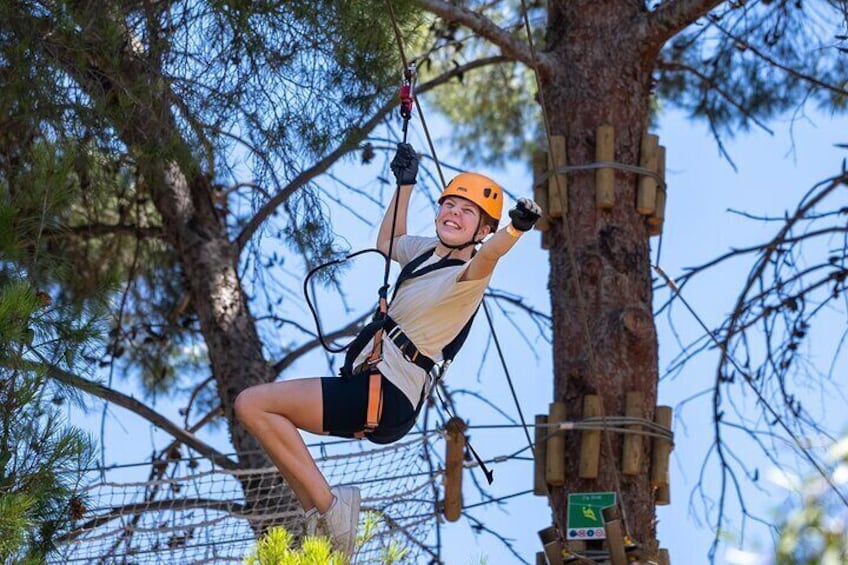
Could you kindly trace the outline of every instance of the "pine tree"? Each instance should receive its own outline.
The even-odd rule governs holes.
[[[45,75],[42,69],[30,67],[14,80],[5,80],[12,69],[0,64],[0,146],[0,293],[0,561],[20,563],[41,563],[52,550],[56,539],[84,516],[86,501],[80,493],[84,469],[92,464],[93,442],[83,431],[68,424],[62,409],[67,403],[81,404],[81,391],[50,378],[48,367],[85,373],[92,367],[106,331],[103,317],[121,261],[104,261],[104,254],[115,255],[107,249],[87,249],[60,241],[88,205],[94,207],[104,202],[94,187],[119,183],[118,175],[107,175],[102,167],[89,169],[101,178],[101,182],[88,182],[78,174],[82,160],[90,156],[77,150],[86,143],[65,143],[53,134],[33,108],[39,101],[22,87],[27,80],[36,92]],[[3,62],[10,65],[19,54],[7,52]]]
[[[45,206],[40,217],[24,217],[25,205],[10,194],[7,184],[0,178],[0,256],[6,258],[0,265],[0,562],[41,563],[53,549],[56,538],[82,517],[86,503],[80,492],[82,472],[91,462],[92,442],[84,432],[67,424],[60,409],[68,397],[79,397],[78,391],[57,385],[48,379],[42,367],[44,360],[51,359],[56,366],[81,368],[85,364],[77,361],[95,343],[100,330],[96,318],[78,308],[57,306],[47,289],[33,286],[30,273],[37,270],[49,272],[50,253],[27,256],[26,223],[42,228],[47,221]],[[33,185],[34,196],[47,196],[45,192]]]
[[[648,133],[656,110],[668,106],[685,110],[693,120],[706,120],[722,152],[724,139],[754,126],[769,131],[767,122],[810,101],[834,112],[845,112],[848,96],[845,79],[848,18],[843,3],[774,1],[667,0],[658,2],[559,0],[546,2],[453,3],[441,0],[420,0],[417,4],[435,17],[429,31],[444,50],[425,53],[433,72],[487,60],[478,71],[465,73],[442,101],[470,158],[497,160],[503,155],[525,154],[530,147],[548,148],[548,136],[563,136],[566,161],[559,166],[584,166],[595,162],[599,126],[612,126],[615,135],[613,160],[624,165],[640,165],[641,139]],[[550,230],[545,234],[550,256],[550,283],[553,323],[554,402],[563,402],[569,419],[585,418],[584,397],[597,395],[602,415],[624,415],[626,393],[642,393],[644,417],[653,420],[659,382],[658,345],[653,312],[650,225],[635,205],[639,179],[621,169],[614,174],[614,203],[597,203],[594,174],[569,172],[567,193],[559,192],[565,214],[551,219]],[[737,310],[722,328],[721,346],[744,357],[766,347],[769,355],[742,380],[741,395],[756,394],[760,415],[740,417],[742,427],[755,418],[771,424],[748,430],[756,443],[756,433],[778,434],[797,446],[796,430],[818,432],[814,416],[802,414],[794,395],[786,391],[788,364],[811,319],[797,314],[806,292],[835,279],[834,297],[845,292],[845,246],[834,252],[832,271],[822,281],[785,274],[785,280],[766,280],[762,275],[772,263],[793,269],[786,242],[778,238],[758,256]],[[564,536],[568,493],[608,491],[619,495],[628,534],[649,556],[656,552],[655,492],[649,480],[647,457],[636,475],[621,474],[622,435],[605,434],[596,478],[580,472],[580,436],[566,435],[564,484],[550,486],[550,501],[559,533]],[[721,419],[735,409],[730,390],[736,369],[723,354],[715,379],[715,468],[725,485],[743,482],[748,470],[731,463],[721,431],[741,424]],[[834,191],[847,180],[844,170],[801,200],[828,193],[832,195],[809,219],[838,216],[841,205]],[[723,531],[725,505],[733,489],[725,488],[717,496],[714,531]],[[762,326],[786,329],[767,335],[753,348],[749,322],[762,319]],[[822,240],[842,238],[838,219],[823,232]],[[795,284],[792,301],[785,298],[785,283]],[[797,217],[787,220],[787,230],[800,223]],[[827,259],[814,269],[828,269]]]

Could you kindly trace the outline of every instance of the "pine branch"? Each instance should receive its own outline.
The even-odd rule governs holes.
[[[382,106],[367,120],[360,125],[351,129],[348,136],[344,138],[332,152],[295,177],[289,184],[270,198],[244,226],[235,241],[237,248],[241,251],[268,217],[295,192],[317,177],[324,173],[342,157],[361,142],[384,118],[392,112],[397,105],[397,101],[393,98]],[[453,69],[431,80],[421,84],[416,87],[417,94],[422,94],[450,80],[455,77],[474,69],[503,62],[507,59],[500,57],[489,57],[480,59]]]
[[[531,68],[538,67],[540,71],[547,66],[544,54],[537,52],[535,57],[527,44],[517,40],[511,35],[495,24],[489,19],[471,10],[440,0],[417,0],[417,4],[425,10],[447,21],[461,24],[498,47],[507,58],[519,61]]]
[[[166,236],[162,227],[156,226],[140,226],[132,224],[88,224],[84,225],[71,226],[56,232],[45,232],[44,237],[60,237],[66,234],[85,236],[114,235],[131,235],[141,239],[152,238],[165,238]]]
[[[723,0],[665,0],[648,15],[647,27],[643,35],[648,45],[652,46],[658,51],[670,39],[702,17],[706,15],[714,8],[721,4]]]
[[[696,77],[740,112],[744,116],[758,126],[771,135],[774,135],[774,131],[770,128],[755,115],[744,106],[742,102],[738,101],[717,82],[697,69],[691,66],[678,61],[661,60],[657,64],[657,68],[672,72],[677,71],[690,73]]]
[[[53,240],[62,239],[70,237],[92,237],[108,235],[126,235],[135,237],[141,239],[154,238],[165,239],[165,234],[162,228],[157,226],[140,226],[132,224],[106,224],[98,223],[64,227],[60,229],[43,231],[40,235],[40,240]],[[23,241],[22,245],[35,245],[34,241]]]
[[[218,465],[225,469],[232,470],[237,468],[237,464],[221,453],[143,403],[132,397],[98,383],[68,372],[56,366],[36,352],[43,363],[25,362],[23,369],[34,371],[45,371],[48,376],[60,382],[103,399],[128,410],[145,419],[168,433],[181,442],[214,461]]]
[[[797,79],[804,81],[812,85],[831,92],[839,96],[848,96],[848,90],[839,87],[828,83],[821,80],[816,77],[793,68],[789,67],[770,56],[752,44],[744,38],[733,33],[728,29],[717,22],[713,22],[716,28],[729,38],[749,51],[769,65],[778,69]]]

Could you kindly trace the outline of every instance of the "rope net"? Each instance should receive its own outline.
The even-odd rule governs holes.
[[[255,546],[257,533],[273,525],[285,526],[292,534],[303,535],[303,512],[296,500],[282,485],[279,473],[275,467],[246,470],[226,470],[201,457],[177,458],[164,462],[127,465],[89,471],[89,485],[81,493],[82,508],[73,530],[63,537],[50,563],[114,563],[125,564],[172,563],[188,564],[242,562]],[[440,436],[432,431],[392,445],[371,447],[367,442],[333,442],[311,446],[318,465],[331,484],[353,484],[362,489],[361,532],[368,532],[353,560],[357,563],[383,563],[387,554],[402,556],[401,562],[428,562],[439,550],[427,544],[437,519],[434,501],[439,499],[441,470],[432,470],[426,453]]]

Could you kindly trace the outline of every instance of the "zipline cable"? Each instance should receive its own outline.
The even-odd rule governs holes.
[[[434,161],[441,183],[443,187],[447,185],[446,179],[443,173],[440,162],[436,157],[436,151],[419,101],[417,97],[413,97],[414,104],[418,110],[418,116],[420,121],[431,153],[434,157]],[[392,5],[391,0],[387,0],[387,6],[396,41],[401,59],[404,68],[409,68],[410,64],[407,59],[405,52],[401,31],[397,22]]]
[[[528,429],[528,425],[526,421],[512,380],[505,359],[498,337],[494,329],[493,321],[484,297],[483,304],[483,309],[491,331],[496,350],[508,383],[510,391],[518,413],[521,424],[532,453],[535,458],[535,452],[534,443],[530,436]]]
[[[407,65],[407,69],[414,69],[414,64],[408,62],[406,57],[400,30],[391,5],[391,0],[387,0],[388,11],[395,35],[400,55],[403,63]],[[489,485],[493,482],[493,473],[485,464],[483,459],[474,448],[466,436],[466,446],[478,463],[479,463]],[[421,119],[427,141],[432,153],[444,188],[445,182],[436,154],[435,148],[423,117],[423,112],[418,104],[419,112],[419,119]],[[444,366],[435,381],[432,388],[434,388],[443,408],[451,418],[455,417],[449,405],[441,395],[438,385],[447,367],[448,366]],[[404,142],[406,141],[407,129],[407,125],[405,121],[404,128]],[[417,99],[413,96],[410,96],[410,103],[417,103]],[[411,111],[408,111],[405,119],[411,116]],[[395,215],[397,211],[397,199],[396,201]],[[391,258],[391,248],[390,246],[389,258]],[[393,226],[392,237],[394,234],[394,224]]]

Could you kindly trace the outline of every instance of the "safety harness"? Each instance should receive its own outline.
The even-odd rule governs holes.
[[[424,370],[428,377],[422,387],[421,396],[416,407],[416,418],[428,389],[428,381],[432,381],[429,388],[434,386],[463,345],[472,324],[474,316],[471,317],[453,340],[443,348],[441,365],[423,353],[387,313],[387,305],[385,309],[381,305],[375,314],[372,322],[365,326],[349,346],[346,353],[344,366],[340,370],[341,377],[350,377],[355,374],[369,372],[369,395],[365,427],[356,437],[361,437],[373,431],[379,424],[382,406],[381,375],[376,366],[382,359],[382,339],[384,335],[396,345],[406,361],[414,364]],[[465,261],[446,257],[435,263],[419,269],[434,253],[435,247],[424,252],[405,265],[395,283],[392,300],[404,282],[427,274],[439,269],[463,265]],[[354,367],[355,360],[367,346],[368,342],[372,342],[371,352],[364,362]]]
[[[386,311],[378,308],[373,321],[366,326],[349,345],[345,357],[345,362],[340,372],[342,378],[348,378],[356,374],[367,372],[369,377],[369,386],[366,419],[363,429],[353,435],[361,439],[379,426],[382,409],[382,375],[376,367],[382,358],[382,340],[383,334],[396,345],[406,361],[415,364],[427,373],[414,413],[413,420],[417,419],[428,391],[436,387],[464,343],[470,331],[477,309],[455,337],[442,350],[442,360],[441,365],[422,353],[397,323],[388,315]],[[443,268],[464,265],[464,261],[447,256],[423,268],[418,268],[429,259],[435,251],[435,247],[425,251],[404,266],[396,281],[392,296],[393,300],[401,286],[405,282]],[[490,485],[493,480],[493,475],[466,437],[466,444],[485,475]],[[371,353],[359,366],[354,367],[354,363],[370,340],[373,342]],[[442,398],[443,407],[449,412],[447,405]]]

